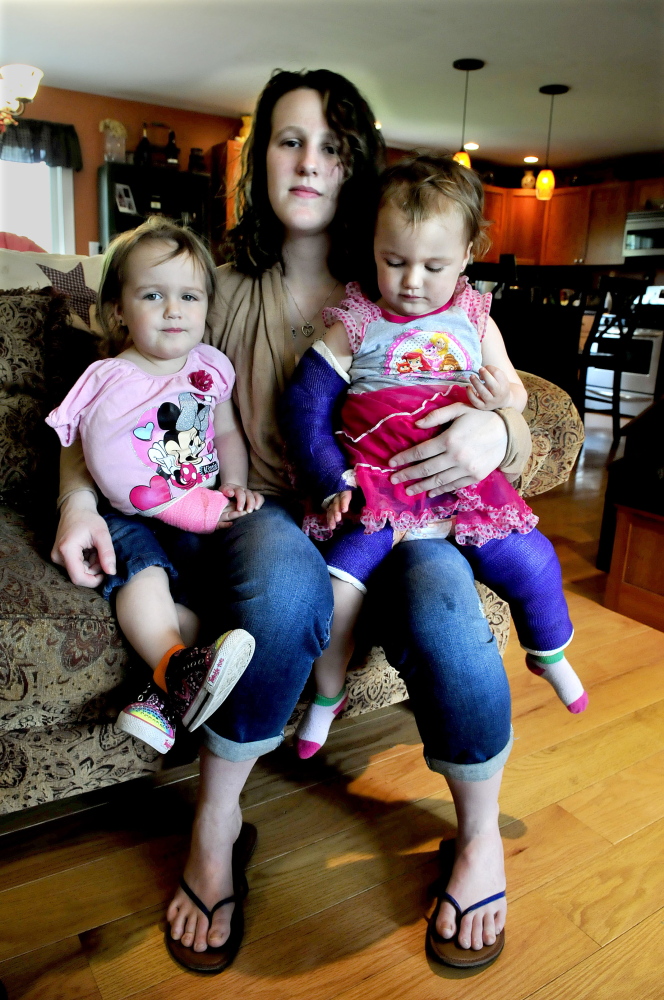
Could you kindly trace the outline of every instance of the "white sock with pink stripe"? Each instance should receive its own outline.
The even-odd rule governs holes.
[[[298,756],[302,759],[306,759],[314,755],[325,743],[332,723],[345,706],[347,698],[346,684],[337,696],[330,698],[317,694],[306,710],[296,732],[296,747]]]
[[[526,657],[526,663],[530,671],[548,681],[554,689],[560,699],[571,713],[576,714],[584,711],[588,703],[588,697],[578,676],[561,650],[550,654],[543,653],[539,654],[528,653]]]

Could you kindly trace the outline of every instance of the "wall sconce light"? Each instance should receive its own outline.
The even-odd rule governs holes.
[[[544,169],[540,170],[538,174],[535,187],[537,200],[547,201],[551,199],[555,185],[555,177],[553,172],[549,167],[549,156],[552,125],[553,107],[554,97],[568,92],[570,88],[565,85],[561,85],[551,84],[539,88],[539,92],[550,96],[551,98],[545,165]]]
[[[470,146],[474,146],[474,148],[480,148],[475,144],[468,144],[464,147],[466,117],[468,86],[468,76],[469,72],[481,69],[485,64],[483,60],[469,58],[456,60],[453,64],[453,68],[461,71],[466,72],[462,125],[461,141],[459,151],[454,154],[453,160],[470,169],[471,165],[470,157],[466,149]]]

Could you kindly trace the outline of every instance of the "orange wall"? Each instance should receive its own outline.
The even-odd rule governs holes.
[[[190,147],[202,147],[206,152],[214,145],[237,135],[241,124],[239,119],[211,115],[80,92],[42,86],[24,117],[75,125],[82,151],[83,167],[74,177],[76,253],[88,255],[88,241],[98,241],[97,169],[103,162],[104,135],[99,132],[99,122],[106,117],[120,120],[128,130],[127,151],[135,148],[142,134],[142,122],[164,121],[175,131],[177,144],[180,148],[180,167],[186,169]]]

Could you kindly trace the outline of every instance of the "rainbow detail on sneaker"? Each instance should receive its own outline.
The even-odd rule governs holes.
[[[165,695],[151,680],[145,690],[139,695],[137,700],[128,705],[121,711],[115,727],[137,738],[162,754],[166,753],[172,748],[175,738],[175,720]]]

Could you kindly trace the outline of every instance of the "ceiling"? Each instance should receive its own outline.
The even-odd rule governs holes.
[[[541,84],[564,83],[572,89],[555,100],[551,165],[563,165],[664,148],[664,0],[252,0],[2,0],[1,62],[27,62],[43,68],[46,85],[232,116],[250,112],[263,84],[275,67],[291,69],[326,67],[348,75],[366,95],[383,127],[387,143],[405,148],[416,145],[459,148],[465,74],[451,68],[453,60],[467,56],[485,60],[485,68],[470,75],[466,139],[479,142],[481,158],[517,166],[528,153],[544,157],[550,100],[537,92]]]

